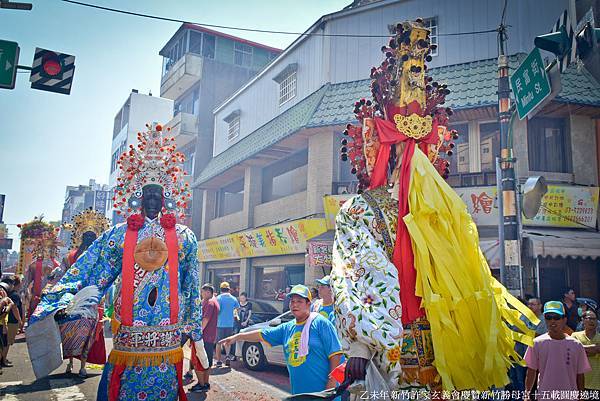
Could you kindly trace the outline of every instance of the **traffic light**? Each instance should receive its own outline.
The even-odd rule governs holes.
[[[577,51],[580,58],[583,59],[587,57],[590,53],[594,51],[597,47],[600,42],[600,28],[593,28],[589,21],[585,26],[583,30],[577,35]]]
[[[65,94],[69,95],[72,84],[75,66],[75,56],[39,48],[36,48],[30,79],[31,88]]]
[[[572,43],[566,30],[564,25],[558,31],[538,36],[534,39],[534,43],[536,47],[543,50],[548,51],[556,55],[560,59],[566,56],[571,50]]]

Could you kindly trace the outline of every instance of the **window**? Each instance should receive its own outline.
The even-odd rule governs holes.
[[[492,122],[490,123],[483,123],[479,125],[480,137],[480,152],[481,172],[493,172],[496,170],[495,165],[495,158],[500,155],[500,131],[498,122]]]
[[[206,58],[213,59],[215,58],[215,41],[216,41],[215,37],[211,35],[203,34],[203,39],[202,56]]]
[[[252,59],[253,49],[251,46],[238,42],[234,42],[234,64],[241,66],[248,67],[252,65]]]
[[[308,158],[308,151],[305,149],[283,160],[277,162],[263,169],[263,186],[262,203],[271,201],[304,191],[306,190],[307,186]]]
[[[452,156],[448,157],[450,164],[450,175],[465,173],[469,173],[470,169],[469,146],[469,133],[468,124],[457,124],[449,127],[452,130],[456,130],[459,135],[457,139],[453,141],[455,145]]]
[[[121,155],[125,152],[126,148],[126,141],[122,141],[118,149],[116,149],[112,156],[111,161],[111,174],[117,169],[118,165],[117,163]]]
[[[567,120],[563,118],[534,118],[528,121],[528,142],[529,170],[533,171],[567,173],[572,173],[570,136],[568,130]]]
[[[228,185],[218,191],[217,208],[217,216],[221,217],[241,211],[243,209],[244,187],[244,179],[240,180]]]
[[[196,152],[191,152],[193,153],[187,154],[185,156],[185,163],[184,161],[183,166],[184,172],[188,175],[193,176],[194,167],[195,153]]]
[[[255,273],[254,280],[255,285],[254,298],[275,301],[283,301],[285,296],[285,291],[286,287],[304,283],[304,266],[277,266],[275,267],[257,267],[253,269]]]
[[[294,71],[289,74],[286,78],[281,81],[279,88],[279,104],[280,106],[292,99],[296,96],[297,90],[297,73],[298,72]]]
[[[121,129],[122,111],[121,109],[118,114],[115,117],[114,121],[113,134],[113,138],[117,136],[119,133]]]
[[[187,34],[184,33],[175,41],[170,49],[167,49],[163,55],[163,76],[167,74],[176,62],[186,53],[187,49]]]
[[[430,43],[436,45],[437,47],[438,43],[438,26],[437,17],[431,17],[433,18],[428,18],[424,20],[424,26],[430,30]],[[433,56],[437,56],[438,54],[438,48],[431,50],[431,55]]]
[[[201,55],[202,47],[202,33],[194,31],[190,31],[190,41],[189,52],[192,53],[196,54]]]
[[[191,114],[198,115],[199,111],[199,89],[198,86],[187,93],[184,97],[174,103],[174,114],[175,116],[181,112]]]
[[[240,117],[236,116],[229,122],[228,131],[228,140],[230,141],[238,137],[240,132]]]

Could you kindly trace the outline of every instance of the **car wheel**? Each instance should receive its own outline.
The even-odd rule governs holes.
[[[265,368],[268,362],[267,362],[261,343],[249,343],[245,342],[243,346],[243,353],[242,351],[243,362],[246,367],[251,370],[261,370]]]

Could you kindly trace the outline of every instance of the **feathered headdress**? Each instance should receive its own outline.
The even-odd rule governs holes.
[[[65,224],[65,228],[72,231],[71,242],[70,249],[76,249],[81,245],[84,232],[94,232],[98,237],[110,227],[109,220],[101,213],[89,208],[75,216],[70,224]]]
[[[184,179],[186,173],[181,166],[185,159],[184,155],[176,150],[175,138],[164,136],[163,129],[160,124],[153,123],[152,125],[146,125],[148,131],[138,134],[138,146],[131,145],[129,150],[122,155],[118,161],[120,169],[120,175],[113,199],[116,212],[127,217],[135,213],[141,208],[142,190],[146,185],[157,185],[162,187],[164,197],[163,212],[179,212],[181,217],[191,195],[189,185]]]
[[[458,137],[456,131],[447,129],[448,119],[452,114],[452,109],[443,106],[446,97],[450,92],[445,85],[433,81],[432,77],[426,75],[427,68],[424,62],[431,61],[430,53],[437,45],[430,44],[429,31],[424,26],[422,20],[418,19],[389,27],[393,35],[388,44],[381,49],[385,55],[385,59],[380,66],[371,68],[371,86],[372,100],[361,99],[355,103],[354,113],[363,126],[348,125],[344,134],[350,137],[350,142],[345,137],[342,141],[341,154],[342,161],[350,158],[353,167],[352,172],[359,179],[359,190],[381,186],[381,176],[375,184],[372,180],[381,145],[382,127],[376,127],[378,120],[386,120],[393,129],[407,138],[414,139],[442,176],[446,179],[449,173],[449,162],[443,155],[451,155],[454,144],[450,141]],[[391,171],[396,163],[393,152],[390,152],[389,157],[378,162],[387,164]],[[404,146],[400,141],[395,141],[395,146]]]

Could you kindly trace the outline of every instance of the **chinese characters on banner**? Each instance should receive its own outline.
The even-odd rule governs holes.
[[[578,228],[595,227],[597,218],[599,191],[599,187],[584,187],[566,186],[548,185],[548,191],[542,199],[542,205],[537,215],[532,219],[523,218],[523,224],[531,226],[562,227]]]
[[[312,267],[331,267],[332,261],[333,241],[311,241],[308,245],[309,265]]]
[[[465,203],[468,210],[477,226],[490,226],[498,224],[499,214],[496,198],[496,193],[497,191],[495,186],[484,186],[480,187],[454,188],[456,192]]]
[[[307,240],[321,234],[327,230],[325,219],[302,219],[286,223],[249,230],[210,239],[199,242],[198,256],[200,261],[207,261],[278,255],[306,253],[307,249]]]
[[[582,228],[586,226],[595,227],[597,216],[599,193],[599,187],[586,187],[549,185],[547,194],[542,199],[542,205],[536,217],[532,219],[523,218],[523,224],[529,226]],[[455,188],[456,192],[466,204],[469,212],[478,226],[489,225],[497,225],[499,217],[496,196],[496,186],[480,187]]]

